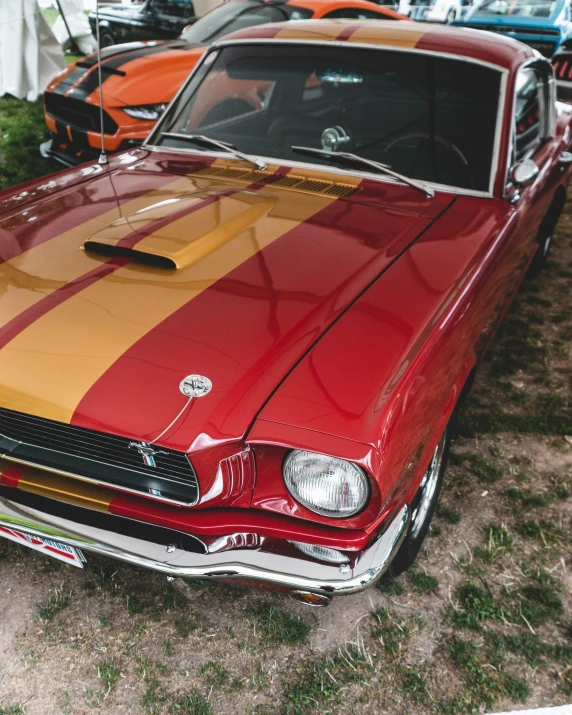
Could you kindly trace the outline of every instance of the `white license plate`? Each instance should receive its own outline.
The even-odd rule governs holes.
[[[6,526],[0,524],[0,538],[4,538],[23,545],[74,566],[82,568],[86,560],[82,552],[78,549],[59,542],[52,539],[38,536]]]

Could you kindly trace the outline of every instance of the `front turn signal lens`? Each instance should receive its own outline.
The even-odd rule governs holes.
[[[306,605],[314,607],[323,607],[328,606],[331,602],[331,597],[324,595],[306,591],[295,590],[290,593],[290,596],[295,600]]]

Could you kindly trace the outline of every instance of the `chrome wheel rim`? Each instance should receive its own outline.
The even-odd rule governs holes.
[[[426,520],[430,510],[439,481],[439,478],[443,461],[447,436],[447,431],[445,431],[433,454],[430,464],[426,472],[420,485],[421,496],[412,516],[412,523],[410,533],[410,537],[415,538],[418,536]]]

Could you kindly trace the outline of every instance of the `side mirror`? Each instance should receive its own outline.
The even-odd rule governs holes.
[[[530,159],[526,159],[514,165],[511,170],[511,178],[514,184],[519,188],[523,188],[532,185],[536,179],[539,173],[539,169],[535,162]]]

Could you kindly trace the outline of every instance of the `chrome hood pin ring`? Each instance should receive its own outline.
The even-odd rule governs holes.
[[[212,390],[212,383],[210,379],[204,376],[194,374],[186,377],[179,383],[179,389],[186,397],[193,398],[201,397],[206,395]]]

